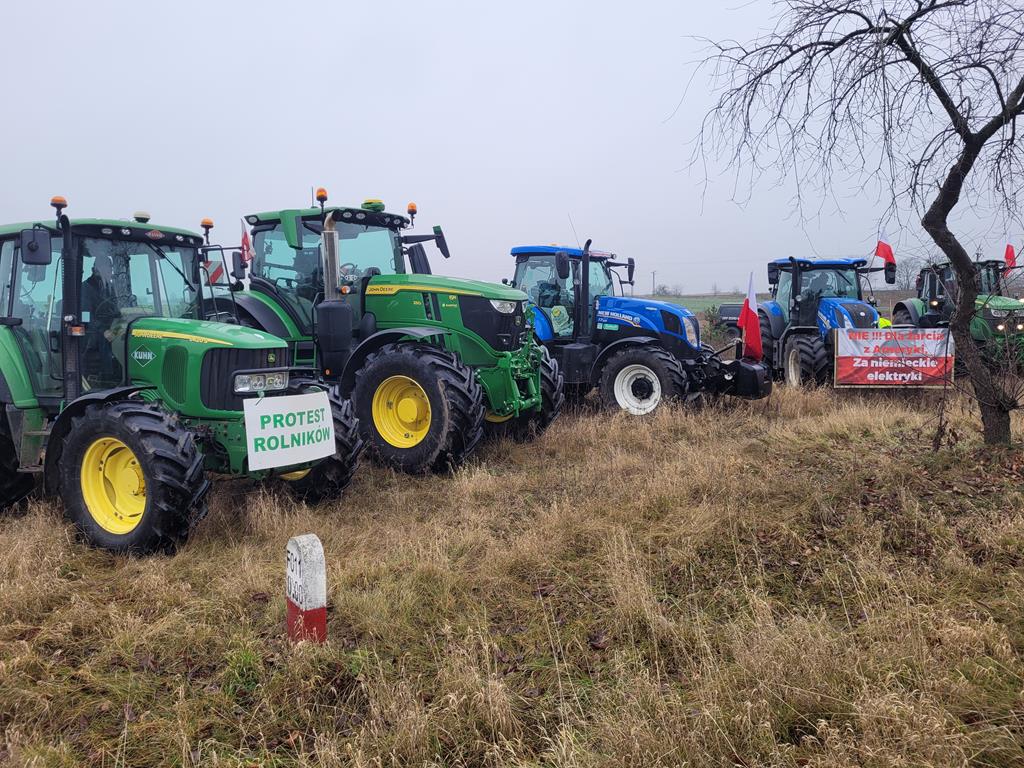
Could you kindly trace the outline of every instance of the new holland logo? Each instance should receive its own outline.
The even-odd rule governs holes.
[[[145,347],[140,347],[131,352],[131,357],[143,367],[147,365],[156,358],[156,354],[152,351]]]

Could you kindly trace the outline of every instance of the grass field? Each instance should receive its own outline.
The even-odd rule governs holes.
[[[361,470],[343,503],[314,509],[234,484],[222,484],[193,540],[177,556],[122,560],[75,543],[55,504],[34,503],[24,515],[0,522],[0,764],[44,766],[340,766],[439,765],[595,766],[1024,766],[1024,457],[982,448],[971,412],[953,407],[949,437],[937,453],[930,450],[937,405],[929,400],[779,391],[769,400],[692,413],[670,410],[643,421],[593,412],[565,416],[535,444],[494,443],[455,477],[404,478],[379,469]],[[328,555],[329,644],[289,648],[283,638],[283,552],[290,535],[318,532]]]

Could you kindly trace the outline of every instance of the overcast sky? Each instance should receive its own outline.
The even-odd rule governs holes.
[[[687,85],[700,49],[691,36],[750,38],[767,24],[773,9],[769,0],[723,3],[682,0],[618,2],[374,2],[294,3],[221,0],[214,2],[8,2],[0,4],[0,70],[6,99],[0,201],[6,222],[49,217],[49,196],[66,195],[72,215],[126,217],[139,208],[151,212],[154,222],[196,228],[202,216],[214,216],[220,241],[237,243],[241,214],[308,204],[311,186],[326,186],[336,204],[356,204],[366,197],[381,197],[396,212],[417,201],[420,230],[442,223],[454,254],[450,263],[435,262],[435,272],[495,280],[511,275],[510,247],[520,244],[576,243],[569,216],[580,239],[638,260],[638,290],[656,281],[696,291],[745,285],[750,269],[765,288],[765,260],[790,255],[859,255],[873,250],[883,204],[852,195],[817,220],[803,221],[791,211],[793,190],[764,184],[742,208],[731,201],[731,177],[717,175],[705,190],[703,169],[689,168],[693,140],[711,97],[706,78]],[[994,257],[1002,255],[1003,235],[974,227],[964,239]],[[921,252],[923,237],[916,231],[889,231],[898,252]]]

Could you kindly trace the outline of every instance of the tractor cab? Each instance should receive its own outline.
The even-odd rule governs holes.
[[[877,327],[879,316],[872,299],[864,300],[862,277],[869,270],[865,259],[780,260],[769,263],[769,281],[772,285],[772,310],[787,325],[803,327],[818,326],[824,334],[831,327]]]

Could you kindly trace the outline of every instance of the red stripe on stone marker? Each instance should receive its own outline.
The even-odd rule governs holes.
[[[289,539],[286,551],[286,576],[287,632],[291,642],[309,641],[323,643],[326,639],[326,564],[322,545],[316,534],[307,534]]]

